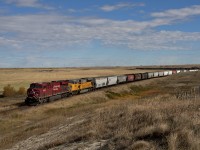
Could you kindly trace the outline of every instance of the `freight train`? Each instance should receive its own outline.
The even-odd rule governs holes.
[[[49,102],[66,97],[79,94],[84,93],[102,88],[111,86],[119,84],[127,83],[136,81],[149,79],[154,78],[167,76],[180,73],[183,72],[189,72],[198,71],[197,69],[179,70],[174,69],[176,70],[160,71],[155,72],[137,73],[133,74],[115,75],[111,76],[95,77],[76,79],[70,80],[63,80],[47,82],[38,83],[34,83],[30,84],[30,86],[27,91],[27,97],[24,102],[28,105],[35,105],[43,103]]]

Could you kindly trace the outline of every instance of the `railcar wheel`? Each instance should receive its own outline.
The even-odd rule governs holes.
[[[41,99],[38,100],[40,105],[41,104],[43,103],[43,100]]]

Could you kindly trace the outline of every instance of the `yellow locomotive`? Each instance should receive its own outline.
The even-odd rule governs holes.
[[[93,89],[94,87],[92,80],[93,79],[78,79],[76,80],[69,80],[68,85],[68,89],[70,93],[75,94],[87,92]]]

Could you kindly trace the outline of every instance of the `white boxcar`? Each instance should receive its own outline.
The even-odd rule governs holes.
[[[169,71],[168,75],[172,75],[172,71]]]
[[[108,79],[107,85],[112,85],[117,84],[117,76],[111,76],[106,78]]]
[[[158,72],[158,74],[160,77],[164,76],[164,72]]]
[[[177,73],[180,73],[182,71],[178,70],[177,69]]]
[[[127,78],[127,76],[125,75],[120,75],[122,76],[117,76],[118,82],[119,83],[121,83],[126,82]]]
[[[158,77],[159,73],[158,72],[154,72],[154,77]]]
[[[167,76],[169,73],[169,71],[164,71],[164,76]]]
[[[153,78],[154,77],[154,73],[152,72],[148,72],[148,78]]]
[[[188,71],[193,72],[198,71],[198,69],[191,69]]]
[[[98,77],[94,79],[95,84],[95,88],[99,88],[107,86],[107,77]]]

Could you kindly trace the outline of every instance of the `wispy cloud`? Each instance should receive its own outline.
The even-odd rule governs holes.
[[[196,42],[200,42],[200,32],[192,33],[188,32],[174,31],[157,31],[153,28],[163,25],[170,24],[172,20],[159,18],[148,21],[142,21],[140,22],[131,20],[119,21],[109,19],[84,17],[78,18],[55,14],[38,14],[36,15],[29,15],[7,16],[0,16],[0,22],[2,22],[0,25],[0,44],[8,47],[12,47],[20,49],[39,50],[53,50],[66,49],[71,46],[82,46],[90,43],[94,40],[100,40],[104,45],[115,46],[120,46],[129,48],[135,50],[179,50],[190,49],[189,44],[183,44],[185,43]]]
[[[53,9],[55,8],[45,5],[42,4],[38,1],[40,0],[3,0],[6,2],[4,3],[11,4],[15,4],[16,6],[23,7],[29,7],[40,8],[49,9]]]
[[[109,47],[129,49],[137,51],[152,50],[158,50],[159,52],[162,50],[199,50],[200,36],[200,32],[192,32],[157,30],[157,27],[179,23],[181,21],[186,19],[191,16],[200,14],[198,9],[200,5],[199,5],[178,9],[168,10],[161,12],[151,13],[152,19],[144,21],[128,20],[118,20],[94,17],[76,17],[52,13],[29,15],[0,15],[0,52],[5,52],[2,50],[9,50],[13,52],[17,50],[23,50],[23,53],[31,54],[37,52],[43,53],[51,51],[59,51],[68,53],[67,50],[85,49],[92,44],[97,41],[105,48]],[[36,66],[40,66],[40,63],[45,59],[42,66],[66,66],[61,62],[57,62],[58,58],[41,58],[37,55],[31,55],[31,57],[27,56],[27,60],[22,57],[17,59],[17,63],[13,62],[12,64],[20,65],[25,67]],[[101,64],[111,64],[116,65],[116,62],[109,62],[109,59],[105,58],[98,59],[80,59],[74,60],[74,58],[68,58],[67,65],[72,66],[82,64],[86,66],[92,64],[96,65]],[[14,61],[9,57],[9,61],[5,58],[1,58],[0,66],[6,66],[6,62]],[[8,63],[6,67],[14,66]],[[174,60],[168,60],[164,59],[168,62]],[[74,64],[75,61],[78,64]]]
[[[16,4],[17,6],[30,7],[39,7],[40,5],[38,1],[39,0],[5,0],[6,3],[11,4]]]
[[[199,9],[200,5],[186,8],[169,10],[162,12],[152,13],[151,15],[154,19],[146,21],[124,20],[117,20],[101,18],[87,17],[75,17],[58,14],[44,14],[26,15],[0,16],[0,45],[4,47],[9,47],[17,49],[42,50],[49,49],[53,50],[66,49],[69,47],[80,46],[89,44],[96,40],[107,46],[120,46],[135,50],[180,50],[191,49],[190,44],[188,43],[200,42],[200,32],[194,32],[168,31],[158,31],[154,28],[179,22],[180,18],[184,19],[192,15],[200,15]],[[183,13],[182,17],[173,17],[176,16],[181,16],[181,11]],[[194,9],[194,12],[190,11]]]
[[[90,8],[80,9],[76,9],[71,8],[67,9],[67,12],[70,13],[82,13],[92,11],[92,9]]]
[[[172,9],[161,12],[155,12],[151,14],[152,17],[161,18],[166,18],[181,19],[191,16],[196,15],[200,15],[200,5],[192,5],[194,6],[184,8],[176,9]]]
[[[78,11],[75,9],[69,8],[71,9],[67,9],[67,12],[72,13],[76,13]]]
[[[145,4],[143,3],[130,3],[126,2],[124,3],[120,3],[113,5],[105,5],[99,8],[102,10],[108,12],[120,9],[125,8],[129,8],[139,6],[145,6]]]

